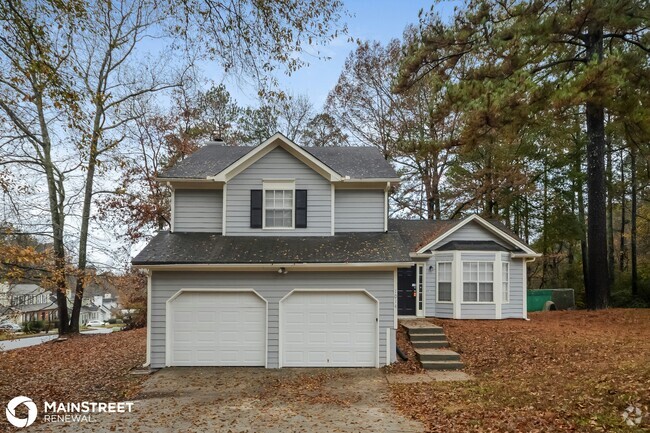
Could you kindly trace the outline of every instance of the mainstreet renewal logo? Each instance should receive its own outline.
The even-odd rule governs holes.
[[[43,422],[52,422],[50,423],[63,422],[67,423],[74,422],[94,422],[91,414],[104,413],[121,413],[132,412],[133,402],[92,402],[85,401],[76,403],[50,402],[44,402],[42,410],[43,416]],[[6,415],[7,419],[13,426],[21,428],[30,426],[36,419],[38,412],[37,405],[29,398],[24,396],[20,396],[13,399],[7,404],[6,411]],[[24,403],[28,410],[27,418],[21,418],[16,415],[16,408]]]
[[[21,428],[31,425],[35,420],[37,416],[37,408],[35,403],[30,398],[23,396],[14,397],[7,405],[6,410],[6,416],[8,420],[13,426]],[[16,408],[23,403],[28,409],[27,418],[18,418],[16,415]]]

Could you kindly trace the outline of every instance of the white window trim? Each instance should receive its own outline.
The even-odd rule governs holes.
[[[262,230],[295,230],[295,209],[296,205],[295,201],[296,197],[295,194],[295,180],[276,180],[263,180],[262,212]],[[292,206],[291,210],[292,214],[291,223],[291,227],[267,227],[266,222],[266,192],[269,191],[292,191]]]
[[[425,297],[426,291],[426,263],[416,263],[416,287],[417,291],[416,308],[416,317],[425,317],[426,301]],[[422,300],[422,308],[420,308],[420,297]]]
[[[511,272],[510,267],[510,262],[506,262],[502,261],[501,264],[501,275],[502,279],[501,290],[501,304],[510,304],[510,297],[511,285],[510,280],[511,280],[510,276]],[[507,266],[508,271],[507,272],[507,279],[504,278],[503,267],[504,265]],[[503,284],[507,284],[507,289],[505,292],[503,289]],[[504,297],[504,294],[507,294],[507,298]]]
[[[454,274],[453,260],[451,261],[444,261],[436,262],[436,303],[447,304],[453,304],[454,300],[454,283],[453,272]],[[451,299],[448,301],[441,301],[439,298],[439,285],[440,281],[439,272],[439,268],[440,264],[449,264],[451,268]]]
[[[493,260],[462,260],[460,268],[462,277],[459,286],[460,287],[461,299],[460,303],[468,305],[478,304],[481,305],[491,305],[496,304],[495,285],[495,279],[494,275],[495,261]],[[465,263],[488,263],[492,264],[493,268],[493,277],[492,281],[493,289],[493,301],[464,301],[464,275],[463,268]],[[477,282],[477,300],[480,295],[478,291],[479,290],[478,285],[480,281]]]

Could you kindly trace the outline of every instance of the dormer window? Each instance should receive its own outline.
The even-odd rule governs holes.
[[[295,192],[295,181],[265,181],[263,187],[263,220],[264,224],[263,228],[284,229],[293,229],[295,226],[294,198]]]

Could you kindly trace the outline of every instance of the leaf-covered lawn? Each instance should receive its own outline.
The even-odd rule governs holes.
[[[0,404],[5,405],[7,401],[17,396],[22,395],[32,398],[40,408],[42,401],[78,402],[83,401],[117,401],[127,399],[133,396],[144,377],[129,375],[129,369],[144,364],[146,355],[146,329],[107,334],[89,335],[81,335],[62,342],[49,342],[35,346],[12,350],[8,352],[0,352]],[[0,431],[5,421],[3,416],[0,422]]]
[[[459,352],[468,372],[477,378],[474,382],[446,382],[391,385],[394,404],[404,413],[424,422],[430,432],[475,432],[636,431],[650,431],[650,310],[633,310],[613,309],[599,312],[579,311],[530,314],[530,321],[475,321],[431,320],[443,327],[454,350]],[[627,427],[621,414],[629,405],[637,406],[646,413],[640,426]]]

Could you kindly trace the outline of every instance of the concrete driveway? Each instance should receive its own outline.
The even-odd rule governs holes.
[[[134,412],[130,414],[113,414],[96,417],[94,423],[44,424],[37,420],[27,431],[43,431],[72,432],[137,432],[141,433],[202,432],[281,433],[304,432],[322,433],[341,432],[424,432],[422,424],[404,417],[391,406],[386,378],[381,370],[371,369],[293,369],[269,370],[258,368],[171,368],[158,371],[146,381],[139,397],[134,403]]]

